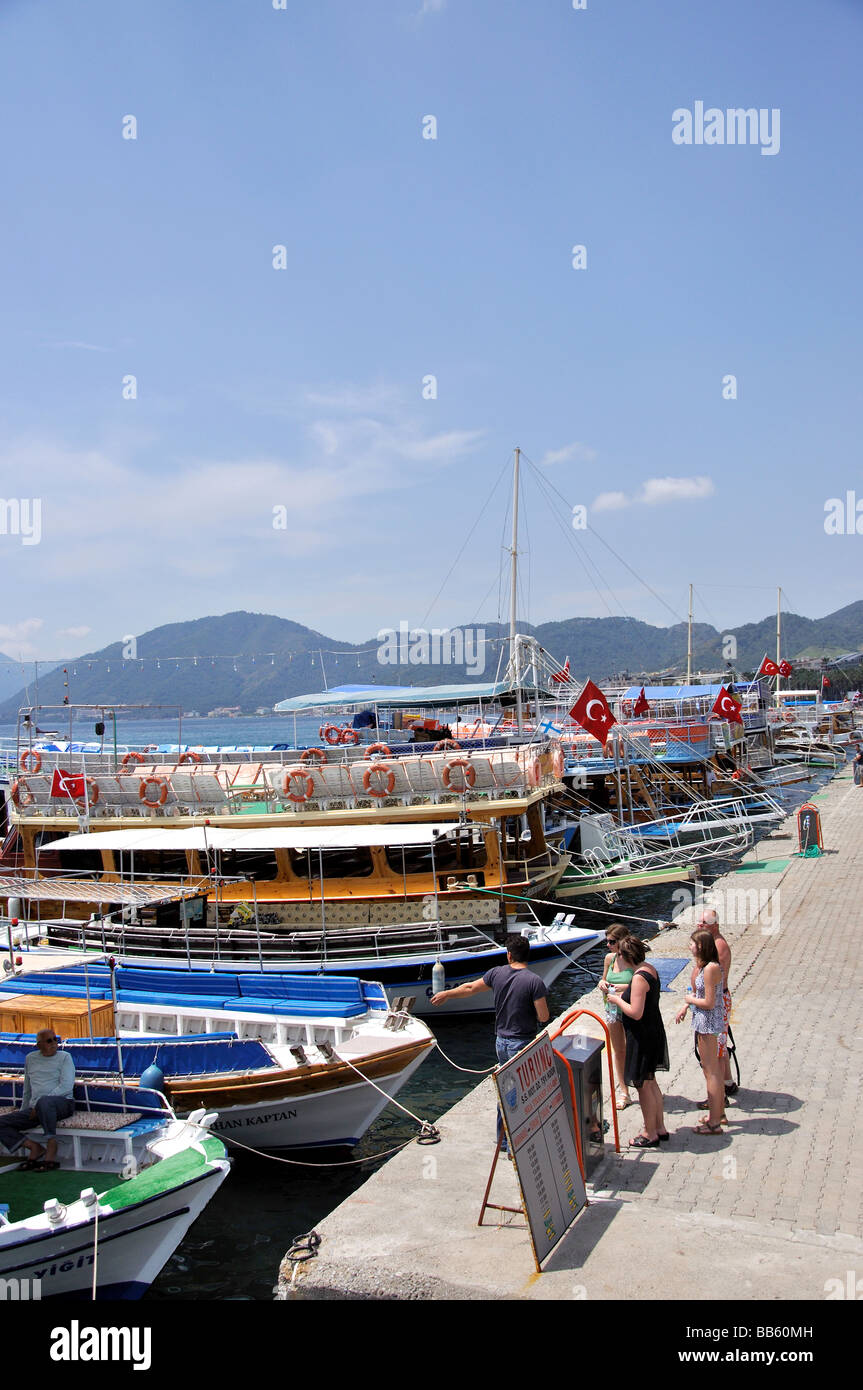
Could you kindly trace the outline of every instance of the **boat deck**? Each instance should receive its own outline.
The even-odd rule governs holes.
[[[0,1167],[0,1202],[9,1206],[8,1218],[13,1223],[42,1213],[46,1199],[55,1198],[65,1205],[77,1200],[85,1189],[92,1188],[100,1195],[126,1180],[119,1173],[63,1168],[45,1173],[21,1170],[18,1166],[11,1167],[8,1161]]]

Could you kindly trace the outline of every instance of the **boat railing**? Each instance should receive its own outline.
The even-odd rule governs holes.
[[[160,820],[199,814],[289,813],[307,810],[423,804],[522,797],[555,784],[564,768],[557,744],[545,743],[478,752],[455,749],[397,759],[384,752],[380,757],[334,763],[315,759],[287,764],[262,762],[249,767],[249,775],[241,777],[239,769],[191,761],[168,763],[135,761],[117,774],[87,770],[86,755],[62,771],[86,777],[84,794],[74,800],[68,795],[53,796],[52,766],[33,756],[15,781],[11,798],[20,817],[105,818],[138,816]]]

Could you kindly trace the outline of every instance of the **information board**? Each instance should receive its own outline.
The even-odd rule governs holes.
[[[554,1053],[547,1032],[543,1032],[511,1060],[501,1065],[494,1075],[510,1149],[512,1153],[538,1268],[586,1204],[586,1192],[579,1168],[574,1133],[556,1069]]]

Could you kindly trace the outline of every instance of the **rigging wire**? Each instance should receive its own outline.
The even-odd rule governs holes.
[[[422,628],[434,608],[474,534],[482,518],[489,506],[501,482],[503,476],[509,464],[509,460],[507,459],[486,499],[467,536],[451,565],[449,570],[441,585],[426,611],[420,624]]]
[[[527,463],[535,470],[538,484],[542,490],[552,516],[583,568],[588,582],[594,590],[610,617],[616,617],[610,606],[604,592],[599,588],[587,564],[592,564],[596,574],[608,593],[611,593],[624,615],[628,616],[621,602],[614,593],[611,587],[596,565],[576,541],[571,528],[566,527],[545,491],[546,481],[536,468],[528,458]]]
[[[633,576],[648,592],[680,622],[686,621],[669,603],[658,594],[636,570],[621,556],[614,549],[598,531],[593,524],[589,524],[587,528],[600,542]],[[547,485],[571,511],[571,505],[568,500],[550,480],[546,478]],[[533,463],[534,468],[539,467]]]

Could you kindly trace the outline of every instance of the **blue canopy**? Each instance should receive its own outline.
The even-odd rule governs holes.
[[[426,706],[452,706],[462,704],[475,704],[479,699],[494,700],[503,695],[515,695],[515,689],[506,679],[500,681],[434,686],[343,685],[326,691],[289,698],[278,703],[274,707],[276,713],[298,713],[316,711],[344,705],[357,706],[379,705],[388,708]],[[531,687],[525,689],[525,697],[533,694]]]

